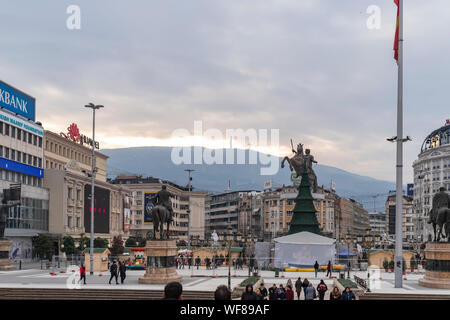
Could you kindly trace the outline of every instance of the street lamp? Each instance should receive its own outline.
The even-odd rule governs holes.
[[[91,214],[90,221],[91,219],[90,230],[90,275],[93,275],[94,271],[94,213],[94,205],[95,199],[94,195],[95,175],[96,170],[95,165],[95,111],[105,106],[101,105],[95,105],[92,103],[88,103],[90,104],[84,106],[87,108],[91,108],[93,111],[93,127],[92,150],[92,161],[91,184]]]
[[[231,253],[232,235],[233,237],[232,229],[231,225],[229,225],[225,234],[226,241],[228,241],[228,264],[228,288],[231,292]]]
[[[192,169],[185,169],[184,171],[188,172],[188,213],[188,250],[190,250],[191,242],[190,232],[191,230],[191,208],[190,204],[191,186],[191,180],[192,180],[191,176],[191,172],[196,171]]]

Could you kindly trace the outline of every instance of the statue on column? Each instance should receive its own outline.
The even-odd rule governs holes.
[[[441,236],[445,239],[450,237],[450,197],[445,191],[445,187],[440,187],[439,192],[434,195],[432,201],[432,207],[429,218],[428,223],[433,225],[434,235],[434,241],[439,243]]]
[[[281,163],[281,168],[285,168],[284,167],[285,160],[289,163],[289,167],[291,172],[295,170],[297,178],[303,174],[303,170],[306,169],[311,190],[314,194],[317,190],[317,177],[313,169],[312,164],[318,162],[314,158],[310,153],[310,149],[306,149],[304,155],[303,150],[303,144],[299,143],[297,146],[297,150],[294,150],[291,139],[292,152],[294,152],[294,156],[290,158],[288,156],[284,157]]]

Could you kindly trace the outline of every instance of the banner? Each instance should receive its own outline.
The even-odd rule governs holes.
[[[152,193],[145,193],[144,196],[144,224],[153,224],[152,211],[153,208],[156,204],[156,193],[154,192]]]

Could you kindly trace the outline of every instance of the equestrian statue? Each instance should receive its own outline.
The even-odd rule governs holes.
[[[169,239],[170,225],[173,220],[173,211],[171,202],[170,197],[174,197],[167,189],[165,185],[163,185],[161,190],[157,193],[156,198],[156,206],[152,208],[151,215],[152,213],[154,231],[153,234],[153,239],[156,240],[157,238],[156,234],[159,230],[160,236],[160,240]],[[168,225],[167,226],[164,232],[164,224]]]

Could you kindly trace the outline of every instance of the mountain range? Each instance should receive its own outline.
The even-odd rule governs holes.
[[[263,190],[265,181],[272,180],[273,188],[291,184],[288,166],[283,169],[280,168],[276,174],[269,176],[260,174],[261,167],[268,167],[260,164],[248,164],[249,150],[242,150],[245,154],[246,164],[216,164],[209,165],[203,164],[175,164],[171,159],[172,147],[132,147],[130,148],[104,149],[100,151],[110,157],[107,162],[107,172],[108,178],[113,178],[120,174],[150,176],[171,181],[179,185],[186,186],[188,178],[185,169],[194,169],[192,184],[195,190],[207,191],[214,193],[222,192],[230,186],[231,190]],[[354,199],[362,203],[367,210],[374,211],[374,204],[377,211],[385,211],[385,200],[390,190],[395,190],[395,182],[379,180],[366,176],[360,175],[327,165],[317,164],[314,169],[318,179],[318,185],[329,189],[333,180],[338,195]],[[274,158],[275,161],[281,162],[281,158]],[[259,159],[263,154],[257,153]],[[234,158],[236,163],[236,155],[235,151]],[[191,153],[191,160],[193,163],[193,157]],[[223,150],[224,156],[227,151]]]

